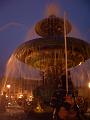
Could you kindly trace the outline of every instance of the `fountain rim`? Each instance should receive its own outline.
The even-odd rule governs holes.
[[[17,47],[14,51],[13,54],[17,53],[19,49],[20,49],[26,46],[33,48],[34,48],[38,49],[36,48],[40,49],[40,47],[44,45],[48,45],[49,42],[50,43],[55,43],[57,44],[52,44],[55,45],[59,45],[59,46],[61,45],[57,43],[59,43],[63,44],[62,43],[64,44],[64,37],[62,36],[57,36],[55,37],[45,37],[43,38],[41,37],[26,41],[27,42],[24,42]],[[82,45],[84,45],[86,48],[87,46],[90,47],[90,43],[79,38],[73,37],[66,37],[67,41],[67,45],[69,41],[72,45],[74,43],[78,45],[77,48],[79,46],[80,47]],[[51,45],[49,44],[51,46],[53,45],[51,44]]]

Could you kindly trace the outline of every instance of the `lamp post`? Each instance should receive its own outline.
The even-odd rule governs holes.
[[[90,81],[88,84],[88,103],[90,107]]]
[[[9,84],[6,86],[8,90],[8,95],[10,99],[10,89],[11,85]]]

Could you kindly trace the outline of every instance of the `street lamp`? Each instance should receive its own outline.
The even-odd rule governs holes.
[[[8,90],[8,95],[10,99],[10,89],[11,85],[9,84],[6,86]]]
[[[88,86],[90,89],[90,83],[89,81]]]

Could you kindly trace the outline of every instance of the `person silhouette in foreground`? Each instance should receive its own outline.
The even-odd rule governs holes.
[[[56,109],[56,120],[68,120],[68,116],[69,112],[68,113],[69,105],[66,103],[63,104],[59,107]]]
[[[61,85],[58,86],[57,90],[56,90],[51,98],[51,102],[50,104],[54,109],[55,111],[53,115],[55,117],[52,117],[56,120],[84,120],[84,119],[80,113],[80,110],[78,105],[76,104],[74,94],[74,87],[70,77],[69,75],[68,82],[68,93],[67,95],[66,86],[66,77],[64,74],[61,78],[60,83]]]
[[[63,103],[60,107],[56,108],[56,120],[85,120],[87,119],[83,117],[80,113],[79,109],[78,108],[74,109],[74,106],[66,101],[66,102]],[[76,105],[75,107],[77,107]]]

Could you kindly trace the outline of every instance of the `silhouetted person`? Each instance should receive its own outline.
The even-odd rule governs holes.
[[[73,84],[71,80],[70,73],[68,75],[68,93],[67,95],[66,86],[66,75],[62,75],[60,81],[56,90],[51,98],[51,100],[50,104],[54,109],[55,110],[56,108],[57,119],[55,120],[83,120],[83,118],[81,114],[80,115],[80,110],[77,106],[77,105],[74,100],[74,88]]]

